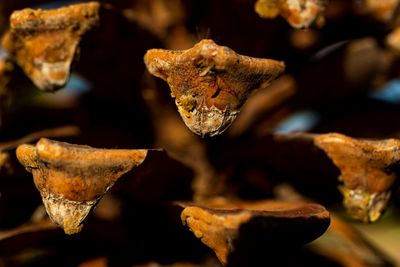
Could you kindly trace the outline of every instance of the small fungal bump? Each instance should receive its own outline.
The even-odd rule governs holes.
[[[150,73],[166,81],[171,89],[171,95],[174,99],[179,112],[184,122],[191,131],[203,137],[219,135],[231,125],[251,92],[266,87],[284,71],[285,66],[283,62],[270,59],[253,58],[237,54],[230,48],[218,45],[212,40],[204,39],[188,50],[176,51],[161,49],[149,49],[143,59]]]
[[[311,27],[309,26],[315,22],[319,23],[323,22],[323,18],[322,14],[325,8],[326,2],[325,0],[258,0],[255,5],[255,10],[261,17],[271,19],[276,17],[280,15],[293,27],[298,29]]]
[[[47,212],[52,221],[63,228],[66,234],[74,234],[80,231],[84,220],[102,197],[122,175],[139,165],[144,161],[147,155],[148,150],[100,149],[82,145],[75,145],[42,138],[37,142],[36,146],[25,144],[18,146],[16,153],[17,157],[20,162],[27,170],[33,174],[34,182],[42,197],[43,202]]]

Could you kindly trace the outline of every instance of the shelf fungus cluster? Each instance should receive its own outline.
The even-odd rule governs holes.
[[[253,58],[237,54],[228,47],[220,46],[211,40],[205,39],[196,44],[193,48],[182,51],[176,51],[160,49],[150,49],[143,58],[150,73],[166,81],[169,85],[179,112],[186,125],[195,133],[202,136],[214,136],[220,134],[228,128],[234,120],[251,92],[257,89],[266,87],[283,72],[285,67],[283,62],[267,59]]]
[[[271,19],[281,15],[292,27],[297,28],[307,28],[313,23],[323,19],[322,13],[324,10],[326,1],[322,0],[258,0],[255,5],[255,11],[262,17]]]
[[[379,140],[364,140],[351,138],[341,134],[334,133],[317,135],[314,139],[314,143],[320,148],[324,150],[341,172],[339,179],[343,184],[340,189],[344,197],[344,204],[349,214],[355,218],[367,222],[373,222],[379,219],[387,206],[391,194],[392,188],[397,178],[396,169],[400,160],[399,149],[400,145],[400,141],[395,139]]]
[[[147,155],[147,150],[130,150],[108,149],[99,149],[81,145],[75,145],[42,138],[37,142],[36,146],[24,144],[19,146],[16,151],[18,160],[24,165],[27,170],[33,174],[34,182],[42,197],[44,205],[51,220],[62,227],[67,234],[74,234],[81,230],[83,221],[102,197],[113,185],[121,176],[143,162]]]
[[[214,198],[207,201],[201,204],[182,202],[176,202],[182,208],[181,217],[183,224],[188,226],[197,238],[201,239],[202,242],[213,250],[222,264],[227,264],[231,253],[240,253],[240,247],[249,247],[245,240],[258,240],[264,243],[261,246],[266,247],[279,246],[280,244],[303,245],[313,240],[323,234],[328,227],[330,222],[330,216],[328,211],[323,207],[317,204],[297,202],[269,201],[249,201],[229,200],[222,198]]]
[[[369,243],[362,234],[387,233],[389,225],[398,229],[399,215],[395,212],[382,216],[392,199],[390,212],[400,207],[400,139],[383,139],[399,136],[400,128],[394,121],[400,116],[399,100],[395,97],[400,71],[400,0],[277,0],[229,1],[135,0],[113,1],[0,0],[0,266],[124,266],[149,267],[326,266],[400,266],[397,255],[392,255],[393,240],[400,240],[399,233]],[[346,214],[331,211],[341,205]],[[382,218],[383,225],[366,225]],[[349,137],[362,134],[363,138]]]
[[[44,10],[24,9],[13,13],[10,18],[10,29],[7,34],[3,37],[3,46],[15,59],[17,63],[36,86],[42,90],[51,91],[62,87],[67,83],[70,72],[70,67],[76,53],[82,35],[98,23],[99,17],[99,3],[95,2],[78,4],[51,10]]]

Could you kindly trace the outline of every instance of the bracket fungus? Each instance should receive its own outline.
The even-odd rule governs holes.
[[[328,211],[322,206],[317,204],[297,202],[269,201],[229,201],[222,198],[210,199],[204,204],[198,204],[182,202],[176,204],[183,208],[181,215],[182,223],[188,226],[195,236],[214,251],[223,265],[227,264],[229,259],[230,254],[239,250],[240,242],[245,242],[246,235],[250,235],[251,242],[252,244],[256,234],[258,240],[263,241],[262,247],[271,246],[279,246],[279,244],[289,242],[293,245],[301,245],[311,241],[323,234],[329,225],[330,221],[330,216]]]
[[[284,71],[285,66],[283,62],[267,59],[254,58],[240,55],[227,47],[218,45],[212,40],[204,39],[188,50],[177,51],[161,49],[149,49],[143,59],[150,73],[166,81],[169,85],[182,119],[191,131],[203,137],[207,135],[214,136],[222,133],[231,125],[251,92],[257,89],[266,87]]]
[[[313,22],[323,18],[322,13],[325,7],[325,0],[258,0],[255,5],[255,10],[261,17],[266,18],[275,18],[280,14],[284,18],[285,18],[290,25],[295,28],[308,28]]]
[[[82,35],[88,31],[93,26],[98,23],[99,17],[99,3],[95,2],[88,2],[90,3],[77,4],[52,10],[34,10],[29,8],[13,12],[10,18],[10,29],[3,39],[3,46],[15,59],[17,63],[38,88],[47,91],[52,91],[62,87],[67,83],[70,72],[70,66],[75,54]]]
[[[366,222],[373,222],[379,219],[387,205],[390,198],[392,187],[397,179],[396,168],[400,160],[399,153],[400,141],[395,139],[377,140],[372,140],[354,139],[338,133],[315,135],[314,140],[315,145],[324,150],[341,172],[339,179],[343,184],[340,188],[344,198],[344,204],[349,214],[356,219]]]
[[[51,220],[62,227],[67,234],[74,234],[81,230],[83,221],[101,198],[113,185],[122,175],[143,162],[147,155],[147,150],[98,149],[82,145],[75,145],[42,138],[37,142],[36,146],[24,144],[19,146],[16,152],[18,160],[24,165],[27,170],[33,174],[34,181],[42,197],[44,205]]]

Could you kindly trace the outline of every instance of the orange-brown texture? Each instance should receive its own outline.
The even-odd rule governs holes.
[[[344,196],[344,204],[352,217],[367,222],[373,222],[379,219],[387,205],[391,192],[392,187],[397,179],[396,172],[396,166],[400,160],[398,150],[399,152],[400,141],[395,139],[377,140],[376,141],[351,138],[341,134],[333,133],[317,135],[313,141],[317,146],[324,150],[341,172],[339,179],[343,184],[341,187],[341,191]]]
[[[382,21],[390,21],[396,14],[396,9],[398,9],[400,1],[398,0],[365,0],[366,5],[368,10],[371,12],[374,17]]]
[[[98,201],[118,179],[122,175],[143,162],[147,154],[147,150],[132,150],[98,149],[87,146],[75,145],[41,138],[35,146],[29,145],[20,145],[17,149],[17,155],[18,159],[25,167],[28,171],[32,172],[35,184],[40,192],[47,211],[50,217],[54,222],[63,227],[66,233],[74,233],[79,231],[81,227],[81,223]]]
[[[323,207],[317,204],[297,202],[267,201],[260,201],[252,202],[248,201],[228,200],[221,198],[208,200],[202,204],[186,203],[179,203],[184,209],[181,214],[181,218],[183,222],[194,234],[198,238],[205,244],[213,249],[221,263],[226,264],[228,261],[228,255],[235,250],[235,243],[239,236],[241,227],[253,220],[263,220],[261,231],[268,231],[268,224],[275,225],[279,224],[279,219],[292,220],[299,225],[314,224],[316,230],[302,236],[301,240],[295,236],[291,236],[291,242],[306,243],[319,236],[325,231],[329,224],[329,212]],[[273,231],[286,231],[284,222],[281,228],[273,227]],[[265,234],[276,235],[273,232]],[[269,247],[272,244],[264,244]]]
[[[43,90],[50,91],[63,87],[68,80],[70,72],[70,66],[78,47],[82,35],[98,22],[99,18],[99,3],[95,2],[78,4],[53,10],[41,10],[25,9],[13,12],[10,18],[10,29],[3,39],[3,46],[14,58],[17,63],[37,87]]]
[[[175,100],[179,112],[186,125],[195,133],[202,136],[212,136],[220,134],[228,128],[234,120],[251,92],[257,89],[266,87],[284,71],[284,63],[275,60],[254,58],[240,55],[227,47],[217,45],[211,40],[205,39],[196,44],[193,48],[181,51],[176,51],[160,49],[150,49],[143,58],[150,73],[164,80],[169,84],[172,96]]]

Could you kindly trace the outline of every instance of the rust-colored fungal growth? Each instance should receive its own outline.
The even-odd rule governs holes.
[[[367,222],[373,222],[379,219],[386,207],[391,194],[391,189],[396,179],[395,168],[400,159],[398,151],[400,145],[400,141],[395,139],[377,140],[378,141],[370,140],[354,139],[341,134],[333,133],[318,135],[314,138],[314,143],[323,150],[324,150],[341,172],[339,179],[343,184],[340,188],[344,198],[344,204],[350,215],[355,218]]]
[[[271,19],[281,15],[292,27],[297,28],[308,28],[313,22],[323,18],[322,13],[325,7],[325,0],[258,0],[255,5],[255,10],[261,17]]]
[[[88,31],[93,26],[98,23],[99,17],[99,3],[95,2],[78,4],[53,10],[41,10],[25,9],[13,12],[10,18],[10,29],[3,39],[3,46],[15,59],[18,64],[37,87],[43,90],[50,91],[63,87],[68,80],[70,72],[70,66],[75,54],[82,35]]]
[[[240,240],[245,233],[244,229],[246,224],[251,225],[251,228],[257,232],[258,237],[263,236],[267,236],[268,241],[274,244],[264,244],[264,246],[271,246],[275,245],[279,242],[284,242],[288,241],[292,244],[303,244],[311,241],[324,233],[329,225],[330,218],[329,213],[325,208],[317,204],[297,202],[267,201],[256,201],[252,202],[228,200],[221,198],[216,198],[200,204],[178,202],[179,205],[184,208],[181,214],[182,223],[188,226],[195,236],[214,251],[223,265],[227,264],[228,260],[228,255],[234,251],[236,242]]]
[[[18,160],[22,163],[29,172],[32,172],[35,184],[41,194],[46,209],[52,221],[61,226],[67,234],[74,234],[81,230],[83,221],[91,210],[108,190],[122,175],[143,162],[147,154],[147,150],[130,150],[108,149],[99,149],[81,145],[75,145],[41,138],[35,146],[25,144],[18,147],[16,152]]]
[[[220,134],[227,129],[234,120],[251,92],[257,89],[266,87],[284,71],[284,63],[269,59],[260,59],[239,55],[229,48],[215,44],[212,40],[205,39],[196,44],[193,48],[181,51],[176,51],[160,49],[150,49],[143,58],[150,73],[166,81],[169,85],[179,112],[186,125],[195,133],[202,136],[212,136]]]

